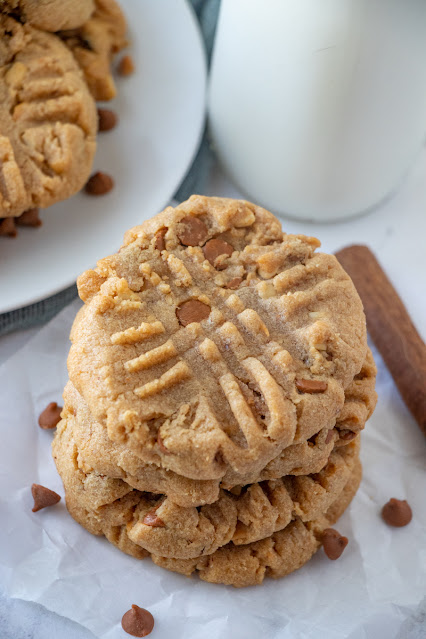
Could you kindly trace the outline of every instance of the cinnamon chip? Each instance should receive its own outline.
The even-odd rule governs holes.
[[[55,428],[61,419],[61,415],[62,407],[55,402],[50,402],[48,405],[40,415],[38,421],[39,426],[43,429],[51,429]]]
[[[205,258],[214,266],[216,265],[216,260],[221,256],[231,256],[234,250],[232,246],[224,240],[220,239],[210,239],[205,245],[203,250]],[[221,270],[226,266],[220,263],[217,268]]]
[[[328,528],[324,530],[322,537],[323,546],[325,553],[329,559],[334,560],[338,559],[342,554],[348,543],[348,538],[343,536],[336,530],[331,528]]]
[[[123,630],[130,635],[137,637],[144,637],[148,635],[152,632],[154,625],[154,619],[152,615],[149,611],[134,604],[133,604],[131,609],[124,614],[121,622]]]
[[[114,186],[113,180],[110,176],[105,173],[101,172],[97,172],[91,176],[86,185],[85,188],[86,193],[90,195],[98,196],[106,194],[112,190]]]
[[[157,438],[157,443],[159,448],[163,454],[167,454],[170,452],[165,445],[160,433],[158,433]]]
[[[389,525],[395,527],[402,527],[408,525],[412,519],[412,510],[406,500],[399,500],[395,498],[391,498],[382,508],[382,519]]]
[[[354,439],[357,435],[355,432],[347,429],[344,429],[339,432],[340,439],[344,441],[348,442]]]
[[[41,485],[37,484],[32,484],[31,490],[34,501],[34,505],[31,512],[36,512],[46,507],[52,506],[59,502],[61,498],[57,493]]]
[[[9,218],[0,219],[0,236],[16,237],[17,233],[15,223],[15,219],[11,217],[7,217]]]
[[[42,221],[39,216],[39,208],[32,208],[23,212],[16,220],[16,224],[20,226],[38,227],[42,225]]]
[[[165,249],[165,236],[167,232],[168,228],[167,227],[163,227],[158,231],[157,232],[155,236],[156,237],[155,244],[155,248],[160,251],[166,250]]]
[[[153,527],[165,527],[165,524],[161,518],[157,516],[156,512],[159,507],[160,506],[158,506],[148,512],[145,516],[142,523],[145,525]]]
[[[183,303],[176,309],[176,315],[180,324],[185,327],[194,322],[201,322],[209,317],[211,310],[210,306],[198,300],[190,300]]]
[[[326,391],[328,387],[327,382],[317,380],[303,379],[296,379],[296,386],[299,391],[303,393],[321,393]]]
[[[98,117],[98,128],[99,132],[104,132],[109,131],[116,127],[118,120],[116,113],[109,109],[99,108],[97,109]]]
[[[231,280],[225,285],[226,288],[234,290],[237,289],[242,282],[243,280],[244,279],[240,277],[236,277]]]
[[[198,246],[204,244],[208,234],[208,230],[204,222],[200,218],[188,216],[184,218],[180,221],[180,229],[177,234],[181,243],[186,246]]]
[[[117,68],[118,73],[122,76],[128,76],[134,73],[135,69],[135,66],[132,57],[129,55],[125,55],[120,61]]]
[[[333,438],[334,429],[330,429],[327,434],[325,441],[325,445],[326,444],[330,443]]]

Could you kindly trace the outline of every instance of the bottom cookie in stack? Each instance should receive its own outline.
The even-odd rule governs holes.
[[[71,421],[65,419],[59,424],[53,447],[55,462],[64,483],[67,507],[72,517],[93,534],[102,535],[123,551],[138,558],[143,558],[150,555],[155,563],[167,569],[187,575],[196,572],[205,581],[242,587],[261,583],[266,576],[277,578],[288,574],[305,564],[320,546],[323,531],[335,522],[348,506],[360,483],[359,437],[346,446],[334,448],[325,467],[318,473],[302,476],[287,476],[277,480],[265,481],[227,491],[222,489],[215,503],[197,507],[182,507],[173,502],[168,496],[137,491],[125,481],[83,469]]]

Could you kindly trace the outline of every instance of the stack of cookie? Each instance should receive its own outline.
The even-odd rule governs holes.
[[[16,235],[15,224],[36,226],[41,223],[36,209],[43,208],[70,197],[85,185],[90,174],[96,148],[96,137],[98,125],[95,100],[108,100],[115,96],[115,88],[110,69],[113,56],[125,46],[126,23],[123,15],[115,0],[0,0],[0,235]]]
[[[67,507],[73,517],[93,534],[104,535],[123,551],[141,559],[149,554],[157,565],[188,575],[195,571],[206,581],[242,586],[261,583],[265,576],[282,577],[303,565],[321,545],[323,533],[348,506],[360,483],[359,434],[375,407],[375,366],[367,346],[365,320],[361,302],[351,281],[333,256],[315,252],[320,244],[315,238],[283,234],[280,223],[271,213],[248,202],[196,196],[174,209],[170,208],[126,234],[122,249],[79,277],[79,293],[85,304],[74,321],[68,365],[70,380],[64,392],[64,408],[53,446],[54,458],[65,487]]]

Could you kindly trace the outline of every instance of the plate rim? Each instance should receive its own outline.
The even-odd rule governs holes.
[[[207,106],[207,82],[208,70],[207,55],[199,23],[194,9],[188,0],[181,0],[182,11],[186,12],[191,21],[198,47],[202,64],[203,74],[202,80],[203,90],[202,108],[193,150],[189,156],[184,169],[179,172],[179,176],[174,182],[163,202],[160,206],[159,211],[172,201],[174,195],[186,176],[196,157],[203,137],[207,114],[206,110]],[[48,293],[39,293],[28,299],[23,303],[17,304],[13,302],[9,304],[2,305],[0,301],[0,316],[21,310],[24,310],[38,303],[46,301],[71,287],[76,284],[77,277],[71,279],[66,282],[52,287]],[[124,237],[125,229],[122,233]]]

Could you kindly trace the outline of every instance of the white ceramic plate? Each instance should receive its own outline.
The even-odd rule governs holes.
[[[206,66],[204,51],[196,19],[186,0],[120,0],[130,24],[131,52],[137,72],[129,78],[117,78],[119,96],[110,106],[119,114],[120,122],[116,130],[99,135],[94,170],[102,170],[114,176],[116,187],[110,194],[97,198],[79,194],[42,212],[43,226],[38,229],[19,228],[17,239],[0,238],[0,314],[43,299],[71,285],[82,271],[95,265],[97,260],[116,251],[126,230],[157,213],[168,203],[192,162],[202,134],[205,112]]]

